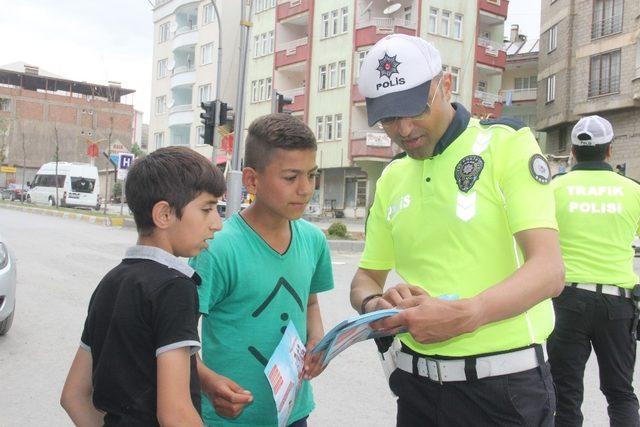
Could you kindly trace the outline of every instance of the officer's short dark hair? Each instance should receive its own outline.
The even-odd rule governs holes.
[[[591,146],[583,146],[573,145],[573,151],[575,158],[577,162],[596,161],[603,161],[606,157],[611,143],[604,144],[599,144]]]
[[[187,147],[166,147],[157,150],[142,158],[135,161],[128,173],[126,181],[125,192],[128,205],[133,214],[138,232],[142,235],[149,235],[155,227],[152,216],[152,210],[155,204],[161,201],[166,201],[176,214],[177,218],[181,218],[184,207],[202,193],[206,192],[220,198],[225,192],[225,183],[223,174],[218,167],[212,165],[210,161],[203,156]]]
[[[286,150],[317,150],[317,145],[315,137],[311,130],[307,125],[297,118],[285,113],[274,113],[260,117],[253,121],[249,127],[246,141],[245,152],[245,166],[260,171],[266,167],[271,159],[274,150],[278,148]]]

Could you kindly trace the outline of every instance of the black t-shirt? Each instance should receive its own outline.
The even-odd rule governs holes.
[[[190,386],[192,402],[200,413],[200,390],[196,367],[195,353],[201,347],[197,329],[198,315],[198,298],[196,286],[201,282],[196,273],[192,278],[155,260],[143,259],[124,259],[122,263],[109,272],[98,285],[92,296],[82,336],[82,347],[91,351],[93,366],[93,401],[96,408],[106,412],[105,425],[116,426],[158,425],[156,413],[157,406],[156,357],[163,352],[182,347],[191,347],[191,369]]]

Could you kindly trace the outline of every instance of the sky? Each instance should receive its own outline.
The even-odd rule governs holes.
[[[144,122],[149,123],[150,93],[152,70],[153,29],[152,12],[149,0],[0,0],[0,66],[15,62],[22,61],[68,79],[104,84],[111,80],[121,82],[123,87],[136,90],[131,97],[134,108],[144,112]],[[539,31],[540,0],[511,0],[509,6],[509,16],[505,24],[505,34],[508,34],[512,23],[520,24],[520,32],[530,37],[538,37]]]

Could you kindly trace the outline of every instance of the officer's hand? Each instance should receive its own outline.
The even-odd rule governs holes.
[[[216,412],[221,416],[228,418],[235,418],[239,416],[247,404],[251,403],[253,399],[252,395],[249,391],[244,389],[230,379],[221,375],[215,374],[208,377],[206,381],[201,383],[201,388],[208,397],[214,407]]]
[[[405,326],[415,340],[424,344],[444,341],[457,336],[474,331],[478,327],[476,320],[480,310],[470,299],[449,301],[431,297],[427,295],[405,298],[397,307],[405,310],[398,314],[374,323],[376,329],[390,330]]]
[[[384,300],[390,304],[390,307],[384,307],[386,308],[390,308],[398,306],[403,300],[413,297],[417,296],[428,295],[426,291],[420,287],[406,284],[400,284],[388,289],[383,295]]]

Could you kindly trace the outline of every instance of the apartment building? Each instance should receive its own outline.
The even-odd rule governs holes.
[[[104,85],[71,80],[21,62],[0,66],[0,164],[15,167],[14,177],[3,176],[1,180],[31,181],[40,166],[57,158],[61,161],[89,163],[92,159],[88,154],[89,143],[97,142],[99,151],[107,151],[109,140],[113,147],[118,146],[125,150],[131,147],[134,111],[129,95],[135,91],[123,88],[117,81]],[[94,161],[100,170],[106,169],[110,163],[100,154]]]
[[[640,123],[638,116],[640,107],[640,2],[629,0],[542,0],[540,52],[539,56],[537,108],[537,129],[547,132],[547,152],[567,156],[571,146],[570,135],[573,125],[583,116],[595,114],[604,117],[612,123],[615,134],[612,164],[626,165],[626,174],[636,179],[640,178]]]
[[[213,156],[212,147],[203,143],[203,130],[200,117],[200,103],[215,99],[216,85],[220,86],[220,99],[232,106],[235,102],[238,79],[241,3],[236,0],[216,0],[221,22],[217,23],[212,0],[157,0],[153,11],[154,33],[152,80],[149,132],[149,151],[168,145],[188,146],[209,158]],[[220,82],[216,81],[219,41],[218,36],[220,27],[222,36],[222,58]],[[216,162],[226,162],[227,156],[216,156]]]
[[[537,78],[538,68],[539,38],[530,38],[519,32],[519,26],[515,24],[511,26],[509,39],[504,41],[504,49],[507,55],[506,65],[502,79],[502,88],[500,95],[503,105],[502,115],[518,119],[530,127],[539,143],[544,153],[546,149],[546,133],[536,131],[537,119],[537,99],[538,83]]]
[[[502,107],[498,93],[501,86],[501,76],[506,64],[506,54],[502,46],[503,29],[508,7],[507,0],[434,0],[426,2],[417,0],[386,1],[382,0],[255,0],[247,68],[247,88],[245,106],[245,122],[247,126],[254,119],[271,111],[273,88],[294,101],[286,108],[310,126],[315,133],[319,144],[317,159],[321,174],[310,208],[310,213],[335,212],[350,217],[364,217],[374,195],[376,182],[386,164],[398,151],[379,126],[368,127],[365,102],[357,87],[359,68],[369,48],[387,34],[400,33],[419,36],[433,43],[442,53],[443,70],[452,74],[454,82],[453,98],[471,109],[472,113],[479,116],[499,115]]]

